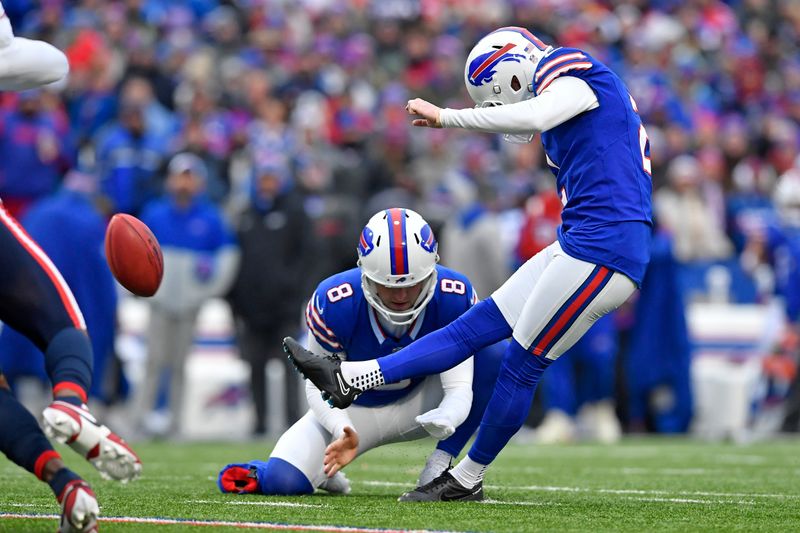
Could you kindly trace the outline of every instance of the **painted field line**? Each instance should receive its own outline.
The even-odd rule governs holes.
[[[540,486],[536,485],[524,486],[494,485],[484,485],[485,489],[517,490],[522,491],[545,492],[599,493],[603,494],[638,495],[645,495],[661,496],[670,495],[733,498],[775,498],[796,499],[800,498],[800,494],[770,493],[735,493],[700,491],[696,491],[641,489],[618,489],[560,486]],[[374,486],[401,487],[408,487],[410,483],[379,481],[361,481],[356,483]]]
[[[648,502],[665,503],[699,504],[706,505],[713,504],[752,505],[757,504],[751,500],[715,500],[699,499],[677,498],[644,497],[626,497],[627,500]]]
[[[195,504],[209,504],[232,505],[241,505],[264,506],[282,507],[305,508],[318,508],[329,507],[325,504],[313,504],[293,502],[273,501],[257,501],[235,500],[228,501],[220,500],[186,500],[185,503]]]
[[[558,502],[553,503],[547,502],[518,501],[502,501],[488,499],[486,500],[475,502],[484,505],[509,505],[532,506],[552,506],[563,505]]]
[[[97,520],[104,523],[131,523],[161,525],[174,525],[208,527],[232,527],[244,529],[255,529],[293,531],[306,531],[340,533],[461,533],[454,531],[430,530],[412,530],[323,525],[295,524],[263,522],[245,522],[167,518],[145,517],[128,517],[124,516],[108,517],[101,517]],[[21,519],[40,519],[55,520],[60,519],[59,515],[51,514],[0,513],[0,519],[6,518]]]

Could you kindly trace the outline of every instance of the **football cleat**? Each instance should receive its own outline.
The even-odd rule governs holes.
[[[62,508],[58,533],[93,533],[98,531],[97,519],[99,514],[99,507],[94,493],[87,483],[79,478],[67,484],[57,499]]]
[[[218,485],[221,491],[226,493],[249,494],[260,493],[257,468],[254,466],[247,467],[239,465],[229,465],[223,469],[219,476]]]
[[[425,465],[419,476],[417,483],[417,487],[425,485],[451,468],[452,464],[452,456],[437,449],[437,450],[430,455],[426,461]]]
[[[340,471],[335,473],[332,477],[326,477],[324,481],[318,485],[319,488],[333,494],[341,494],[346,495],[351,492],[351,488],[349,480],[343,472]]]
[[[472,488],[463,487],[449,472],[445,472],[427,484],[405,493],[397,499],[400,502],[425,502],[448,501],[480,501],[484,499],[484,495],[481,481]]]
[[[361,394],[362,390],[352,385],[347,384],[341,372],[341,360],[334,356],[321,357],[306,349],[292,337],[286,337],[283,341],[283,348],[289,359],[300,373],[314,384],[322,393],[323,398],[332,407],[343,409],[349,406]]]
[[[85,407],[78,407],[69,403],[57,400],[49,405],[43,412],[43,422],[44,430],[48,437],[68,445],[75,451],[86,458],[100,473],[103,478],[127,482],[133,480],[139,476],[142,467],[140,459],[125,441],[107,427],[98,423]]]

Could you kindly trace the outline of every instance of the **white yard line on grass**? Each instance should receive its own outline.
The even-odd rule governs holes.
[[[679,503],[690,504],[701,504],[705,505],[712,504],[723,504],[746,505],[755,505],[755,502],[751,500],[712,500],[698,499],[676,498],[641,497],[628,497],[624,499],[636,501],[651,502]]]
[[[563,505],[560,503],[542,502],[520,501],[503,501],[487,499],[482,501],[476,502],[484,505],[509,505],[532,506],[546,506]]]
[[[238,500],[224,501],[226,500],[186,500],[185,503],[200,504],[238,505],[267,506],[282,507],[305,508],[318,508],[329,507],[325,504],[317,504],[277,501],[260,501]]]
[[[148,524],[159,525],[174,525],[208,527],[231,527],[243,529],[250,529],[308,531],[338,533],[461,533],[454,531],[428,530],[411,530],[325,525],[294,524],[263,522],[246,522],[165,518],[147,517],[131,517],[119,516],[117,517],[99,517],[99,522]],[[60,516],[55,514],[38,514],[0,513],[0,519],[6,518],[23,519],[39,519],[56,520]]]
[[[630,494],[635,495],[652,495],[657,496],[670,495],[733,498],[775,498],[798,499],[800,495],[796,494],[774,493],[736,493],[697,491],[634,489],[621,489],[555,486],[540,486],[536,485],[524,486],[484,485],[488,489],[498,489],[543,492],[560,492],[617,494],[624,495]],[[373,486],[402,487],[408,487],[409,483],[378,481],[355,482]]]

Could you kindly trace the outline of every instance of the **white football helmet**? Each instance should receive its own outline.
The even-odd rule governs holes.
[[[361,271],[362,287],[366,298],[370,305],[385,318],[395,325],[407,325],[414,321],[434,295],[437,281],[436,265],[439,259],[438,252],[438,244],[428,223],[417,213],[409,209],[391,208],[379,212],[370,219],[362,231],[357,249],[359,258],[357,263]],[[376,284],[392,287],[409,287],[421,282],[425,283],[415,304],[408,311],[397,311],[390,309],[382,302],[377,293]]]
[[[524,27],[502,27],[482,38],[473,48],[467,58],[465,69],[465,82],[468,93],[478,107],[487,107],[521,102],[534,96],[533,87],[533,77],[538,62],[553,48],[544,43]],[[518,143],[526,143],[531,141],[534,135],[505,134],[504,139],[509,142]]]

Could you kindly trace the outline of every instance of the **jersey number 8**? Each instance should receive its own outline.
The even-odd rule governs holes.
[[[353,295],[353,291],[352,286],[348,283],[344,283],[340,285],[332,288],[328,290],[326,294],[330,302],[333,303]]]

